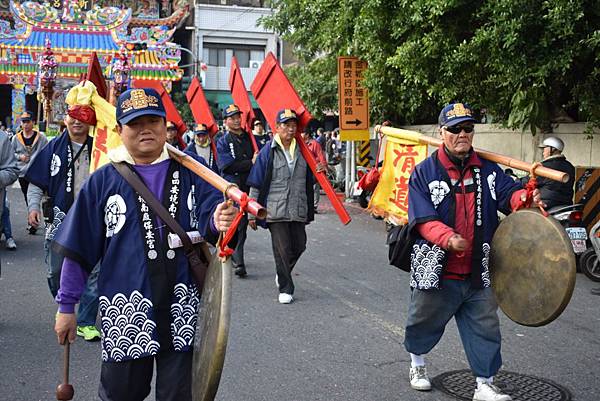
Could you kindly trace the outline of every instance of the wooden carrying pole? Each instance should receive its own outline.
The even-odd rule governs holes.
[[[198,175],[208,183],[224,193],[226,197],[240,204],[240,202],[244,194],[237,186],[233,185],[205,166],[194,159],[190,156],[172,146],[167,143],[167,148],[171,157],[178,162]],[[260,219],[265,219],[267,215],[267,212],[265,208],[255,201],[251,200],[248,203],[248,212]]]
[[[375,132],[379,132],[392,137],[422,144],[432,145],[438,147],[442,144],[442,140],[424,135],[417,132],[400,129],[387,126],[376,125]],[[527,172],[531,172],[532,164],[513,158],[489,151],[473,148],[478,155],[488,160]],[[564,183],[568,182],[570,176],[566,173],[541,166],[535,168],[535,175],[540,176]]]

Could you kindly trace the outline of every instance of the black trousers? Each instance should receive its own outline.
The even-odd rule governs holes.
[[[157,364],[156,391],[156,401],[192,401],[191,388],[192,360],[193,352],[176,352],[172,350],[158,352],[156,356],[143,358],[121,362],[103,362],[101,368],[101,376],[99,390],[99,396],[102,401],[143,401],[150,393],[155,359]]]
[[[29,181],[22,177],[18,178],[18,179],[22,193],[23,193],[26,205],[27,205],[27,194],[29,183]]]
[[[234,253],[232,255],[232,261],[233,267],[240,267],[245,266],[244,255],[244,245],[247,237],[248,219],[247,214],[242,217],[237,228],[237,243],[234,249]]]
[[[269,223],[268,227],[271,233],[272,245],[276,268],[279,286],[279,293],[294,294],[294,286],[291,273],[298,260],[306,248],[306,244],[307,240],[304,222],[276,222],[274,223]]]

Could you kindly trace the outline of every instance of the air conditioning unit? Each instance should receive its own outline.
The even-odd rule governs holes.
[[[250,60],[249,63],[249,68],[258,69],[260,68],[263,62],[262,60]]]

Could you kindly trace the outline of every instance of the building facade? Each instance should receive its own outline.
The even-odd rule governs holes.
[[[202,64],[200,74],[207,99],[211,105],[216,118],[220,119],[220,111],[228,104],[232,102],[229,85],[229,80],[232,57],[236,57],[247,89],[249,89],[267,54],[271,52],[281,61],[283,45],[279,37],[274,33],[268,31],[259,24],[259,19],[272,13],[272,9],[265,7],[265,1],[244,0],[240,1],[224,0],[204,0],[196,2],[194,14],[193,41],[194,50]],[[260,114],[254,98],[250,96],[256,111]]]

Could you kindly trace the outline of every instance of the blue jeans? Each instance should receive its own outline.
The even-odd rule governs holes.
[[[8,205],[7,200],[6,191],[4,194],[4,209],[3,207],[1,218],[2,232],[5,236],[6,239],[11,238],[12,238],[12,231],[10,219],[10,215],[9,204]]]
[[[95,325],[99,306],[98,295],[98,286],[99,264],[94,267],[88,278],[85,290],[82,294],[80,299],[77,317],[77,322],[78,326],[90,326]],[[44,246],[46,255],[47,277],[49,288],[52,295],[55,299],[60,285],[60,276],[64,257],[51,249],[51,241],[45,240]]]
[[[470,281],[452,280],[446,279],[442,289],[422,290],[412,290],[406,326],[404,346],[408,352],[419,355],[427,354],[439,341],[443,335],[446,324],[454,315],[465,352],[473,374],[477,377],[490,377],[495,375],[502,365],[501,352],[501,337],[497,312],[497,305],[491,289],[471,289]]]

